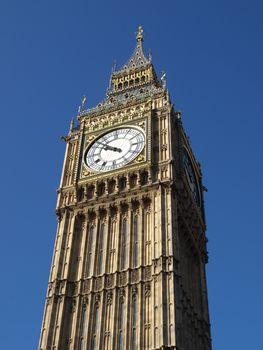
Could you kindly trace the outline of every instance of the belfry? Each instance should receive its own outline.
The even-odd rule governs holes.
[[[122,68],[113,70],[105,99],[94,108],[86,109],[84,98],[78,112],[78,125],[71,124],[69,132],[65,139],[66,149],[56,208],[58,224],[48,286],[39,346],[39,350],[125,350],[158,349],[189,350],[211,350],[211,343],[205,267],[208,260],[206,242],[202,178],[200,164],[196,159],[182,124],[181,113],[175,110],[169,96],[164,75],[159,79],[154,68],[151,56],[146,57],[143,51],[143,28],[139,27],[136,37],[136,47],[131,57]]]

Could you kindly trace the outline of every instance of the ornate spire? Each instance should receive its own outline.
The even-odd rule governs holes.
[[[136,34],[136,38],[137,44],[135,49],[132,55],[129,60],[122,68],[123,69],[129,69],[138,67],[144,65],[149,64],[150,62],[145,56],[143,50],[142,41],[143,43],[143,30],[142,26],[139,26]]]
[[[139,26],[135,35],[136,39],[136,45],[133,53],[125,65],[116,70],[116,61],[114,63],[110,77],[109,84],[106,94],[106,99],[99,103],[95,108],[91,109],[85,110],[85,103],[86,99],[84,98],[79,109],[79,114],[78,119],[80,120],[83,116],[101,109],[105,107],[111,108],[118,103],[125,103],[125,104],[139,100],[147,96],[153,96],[153,94],[161,94],[166,87],[165,75],[162,76],[162,81],[159,80],[154,68],[152,61],[152,55],[150,50],[147,58],[143,51],[144,32],[142,26]]]
[[[151,59],[151,52],[147,59],[143,51],[143,29],[140,25],[136,34],[136,46],[132,55],[126,64],[119,69],[113,69],[111,74],[109,88],[107,91],[107,97],[117,95],[122,98],[123,95],[126,100],[130,94],[126,93],[132,91],[133,96],[138,90],[141,94],[144,87],[148,86],[148,90],[150,85],[160,89],[161,85],[155,72]]]

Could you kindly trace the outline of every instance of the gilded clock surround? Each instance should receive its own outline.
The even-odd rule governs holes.
[[[121,116],[115,119],[113,115],[103,117],[101,124],[104,125],[103,130],[100,124],[97,128],[92,127],[88,127],[89,132],[85,133],[84,146],[85,152],[84,150],[83,156],[85,156],[85,153],[90,145],[94,142],[94,140],[105,133],[118,128],[125,127],[137,127],[143,130],[146,136],[146,140],[145,146],[142,152],[131,162],[126,165],[126,167],[131,167],[138,166],[138,164],[147,164],[151,159],[151,138],[147,136],[151,135],[151,129],[150,118],[143,114],[142,111],[144,111],[144,107],[140,106],[140,114],[130,112],[129,114],[121,114]],[[81,179],[86,178],[102,177],[106,174],[94,173],[85,163],[83,158],[81,166]],[[118,173],[123,172],[123,169],[117,169],[113,172]],[[140,119],[137,122],[136,117]],[[109,124],[108,120],[112,120]]]
[[[139,27],[136,37],[136,47],[131,57],[123,67],[113,70],[105,99],[94,108],[85,109],[85,97],[77,115],[78,125],[71,123],[68,135],[64,137],[66,149],[56,209],[58,225],[39,344],[39,350],[57,349],[82,350],[93,349],[118,350],[124,349],[135,350],[211,350],[211,343],[205,269],[208,258],[206,247],[207,239],[205,233],[206,227],[203,206],[203,195],[200,191],[201,207],[197,205],[191,193],[184,169],[181,149],[186,146],[201,189],[202,177],[200,165],[196,160],[182,124],[181,113],[175,111],[167,90],[164,73],[160,80],[155,72],[151,57],[146,58],[143,51],[143,29]],[[111,130],[128,126],[141,127],[146,134],[146,146],[136,159],[119,169],[103,173],[95,173],[85,166],[84,158],[86,150],[98,136]]]

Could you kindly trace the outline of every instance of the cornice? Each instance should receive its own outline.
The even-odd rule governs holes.
[[[133,94],[131,89],[130,94],[127,91],[128,97],[125,96],[125,89],[123,95],[119,95],[118,98],[112,100],[108,98],[93,108],[80,112],[78,119],[80,122],[86,117],[90,117],[99,116],[108,113],[115,112],[119,110],[139,104],[147,100],[147,97],[150,101],[156,98],[164,96],[164,92],[163,88],[156,88],[156,87],[152,89],[144,92],[139,92],[139,94]]]

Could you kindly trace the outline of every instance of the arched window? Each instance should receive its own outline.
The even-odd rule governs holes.
[[[80,344],[79,348],[80,350],[84,350],[85,348],[84,340],[85,330],[86,321],[87,311],[86,306],[84,306],[82,316],[81,326],[80,333]]]
[[[123,317],[124,309],[124,305],[123,301],[120,302],[119,311],[119,342],[118,340],[119,344],[118,350],[123,350],[123,324],[124,326]]]
[[[114,180],[112,180],[108,182],[108,190],[109,194],[113,193],[115,190],[116,185],[116,181]]]
[[[121,269],[125,269],[126,265],[127,249],[127,220],[128,219],[124,218],[122,224],[122,241],[121,258]]]
[[[91,274],[91,267],[93,247],[94,233],[94,227],[93,224],[90,228],[90,232],[88,240],[88,251],[87,272],[87,276],[88,278]]]
[[[94,194],[95,187],[92,185],[88,187],[87,195],[88,199],[89,199],[93,198]]]
[[[84,188],[82,187],[78,189],[77,194],[78,201],[82,201],[84,198]]]
[[[97,337],[98,321],[98,311],[99,309],[98,304],[95,304],[94,311],[93,325],[92,330],[92,350],[96,350],[97,342]]]
[[[129,183],[130,181],[130,188],[134,188],[137,184],[137,175],[131,175],[130,179]]]
[[[119,180],[119,190],[121,191],[125,190],[127,184],[127,180],[126,177],[121,177]]]
[[[98,184],[98,193],[97,191],[98,195],[98,196],[102,196],[105,192],[105,183],[104,182],[100,182],[102,183]]]
[[[136,330],[137,314],[137,302],[135,298],[132,302],[133,303],[132,306],[132,350],[136,350]]]
[[[143,174],[142,172],[140,177],[141,177],[140,181],[141,179],[141,185],[144,185],[148,183],[148,172],[143,172]]]
[[[139,256],[138,258],[139,250],[139,241],[138,243],[139,235],[138,221],[138,217],[137,214],[134,218],[134,250],[133,255],[134,259],[134,266],[135,268],[138,264],[138,262]]]
[[[104,249],[105,229],[105,225],[103,222],[101,225],[100,232],[100,236],[99,253],[99,257],[98,270],[98,274],[101,274],[103,269],[103,257]]]

